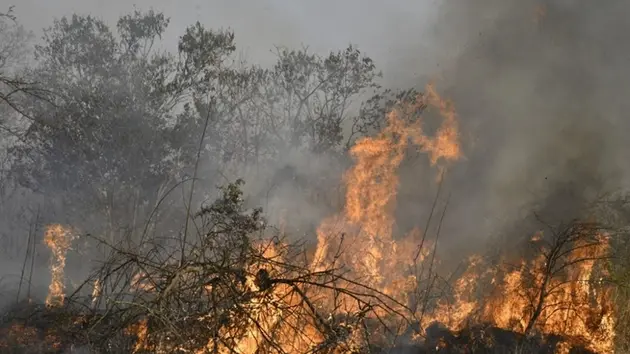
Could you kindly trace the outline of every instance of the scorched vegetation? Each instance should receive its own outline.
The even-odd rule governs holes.
[[[514,235],[510,242],[492,240],[493,253],[472,255],[458,263],[441,260],[439,247],[452,200],[445,187],[450,169],[465,157],[465,146],[456,107],[429,84],[421,92],[384,90],[377,82],[380,75],[371,59],[352,46],[323,57],[303,49],[276,48],[277,64],[265,69],[237,59],[234,33],[207,29],[198,22],[185,30],[174,51],[159,47],[170,20],[160,13],[138,11],[121,17],[113,28],[96,17],[75,15],[56,20],[30,55],[28,34],[10,13],[0,16],[0,122],[3,158],[0,180],[3,249],[20,264],[18,277],[1,280],[15,291],[6,293],[0,324],[0,350],[4,353],[435,353],[605,353],[628,350],[628,274],[627,201],[618,195],[599,195],[575,217],[557,222],[533,213],[537,230]],[[414,163],[430,171],[436,186],[428,220],[416,220],[410,231],[396,225],[401,171]],[[309,205],[326,205],[328,215],[305,227],[303,210],[287,206],[269,215],[263,207],[275,184],[288,181]],[[296,157],[325,162],[327,172],[304,176],[282,162]],[[38,264],[49,265],[50,281],[43,290],[37,287]]]

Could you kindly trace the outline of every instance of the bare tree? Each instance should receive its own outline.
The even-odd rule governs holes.
[[[524,333],[529,335],[541,319],[541,315],[545,313],[552,315],[557,312],[571,311],[569,304],[549,301],[556,293],[564,291],[567,285],[590,281],[586,279],[575,279],[570,271],[588,262],[603,262],[611,257],[607,250],[608,236],[611,230],[596,222],[583,222],[575,220],[569,223],[555,227],[548,225],[545,229],[547,236],[537,236],[533,241],[537,253],[533,257],[542,257],[541,261],[536,263],[537,269],[530,269],[531,278],[526,281],[526,292],[531,303],[531,307]],[[583,319],[587,322],[592,319]]]

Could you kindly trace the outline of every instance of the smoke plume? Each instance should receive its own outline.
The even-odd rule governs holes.
[[[623,118],[629,101],[624,96],[630,83],[627,65],[630,47],[623,35],[630,32],[630,24],[626,19],[630,4],[621,0],[598,2],[582,0],[443,0],[435,2],[399,1],[385,2],[369,1],[323,1],[291,5],[270,0],[265,2],[218,1],[174,7],[157,2],[137,1],[137,8],[162,11],[173,19],[163,47],[169,48],[185,27],[198,20],[212,28],[229,27],[234,28],[239,48],[245,51],[250,62],[264,64],[273,62],[269,50],[274,45],[298,46],[302,43],[323,54],[352,42],[373,58],[385,76],[383,82],[387,87],[402,88],[413,86],[420,89],[432,79],[442,96],[452,99],[458,112],[464,143],[465,160],[455,164],[448,172],[441,201],[451,194],[448,214],[444,227],[446,251],[458,249],[454,245],[471,245],[460,240],[481,240],[494,233],[513,232],[512,225],[536,208],[549,222],[578,216],[582,205],[598,193],[626,187],[629,178],[624,156],[630,147],[624,136],[627,125]],[[296,156],[287,151],[287,156],[270,175],[280,176],[278,180],[256,181],[245,175],[248,191],[275,221],[282,219],[283,212],[300,212],[292,220],[296,229],[312,229],[328,214],[334,213],[329,201],[314,205],[311,198],[305,198],[299,186],[300,176],[317,176],[329,191],[339,187],[341,168],[334,159],[323,156]],[[410,163],[402,168],[397,214],[398,227],[405,229],[424,224],[436,192],[435,173],[426,163]],[[91,13],[112,23],[119,14],[133,10],[127,5],[95,5],[88,2],[47,4],[49,11],[34,11],[41,6],[33,1],[17,4],[16,13],[25,26],[36,30],[51,21],[50,14]],[[206,190],[227,181],[208,178]]]
[[[630,52],[630,47],[623,37],[630,29],[624,14],[630,10],[630,4],[623,1],[594,2],[581,0],[527,1],[478,0],[468,1],[446,0],[440,5],[429,50],[443,63],[436,82],[456,104],[467,143],[466,160],[453,170],[451,176],[453,199],[449,227],[454,234],[473,239],[494,232],[514,231],[510,226],[534,209],[550,223],[580,216],[583,205],[600,193],[627,187],[628,179],[625,157],[629,147],[624,131],[628,126],[624,119],[628,103],[623,97],[630,85],[627,63]]]

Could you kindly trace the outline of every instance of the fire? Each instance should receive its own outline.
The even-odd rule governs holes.
[[[357,279],[383,293],[390,295],[402,304],[408,303],[422,279],[413,271],[414,267],[427,268],[421,264],[429,253],[426,246],[420,253],[420,262],[414,262],[410,250],[417,239],[410,235],[398,240],[393,235],[395,221],[393,215],[399,183],[397,171],[409,147],[415,146],[428,155],[431,165],[437,166],[441,177],[448,164],[461,158],[457,117],[454,107],[438,95],[432,86],[428,86],[425,95],[412,104],[400,105],[388,115],[388,126],[376,136],[360,140],[350,151],[356,163],[345,175],[346,201],[344,213],[324,220],[318,230],[318,243],[313,263],[313,269],[321,270],[333,264],[343,263]],[[454,283],[451,300],[441,299],[432,309],[413,307],[412,314],[424,325],[436,320],[456,332],[473,323],[489,323],[500,328],[526,334],[536,331],[545,335],[556,334],[601,353],[613,351],[615,318],[611,310],[611,292],[596,279],[594,271],[598,259],[604,258],[609,248],[606,238],[598,235],[598,241],[585,244],[581,239],[573,240],[569,251],[563,251],[564,265],[560,270],[548,267],[550,260],[545,258],[550,249],[543,249],[532,259],[525,258],[515,261],[516,267],[493,266],[477,256],[471,257],[467,270]],[[437,108],[443,122],[433,137],[424,135],[420,120],[409,120],[410,116],[427,106]],[[532,244],[542,241],[544,234],[536,232],[531,239]],[[349,304],[348,311],[357,310]]]
[[[611,291],[601,284],[595,274],[597,260],[603,259],[608,252],[609,245],[606,236],[598,235],[593,243],[580,239],[576,240],[567,251],[567,257],[557,271],[550,272],[549,262],[554,262],[543,255],[536,257],[526,266],[524,261],[522,267],[507,274],[504,283],[504,293],[505,299],[502,306],[486,309],[489,319],[504,319],[500,321],[495,320],[499,326],[517,331],[523,331],[524,321],[530,321],[529,326],[545,334],[559,334],[575,340],[598,352],[612,352],[614,347],[614,325],[615,321],[611,306]],[[506,322],[506,318],[521,318],[523,322],[516,326],[512,323]],[[532,300],[540,308],[538,320],[533,323],[537,308],[532,309]],[[534,281],[524,288],[522,279],[527,277]],[[521,294],[519,294],[518,282],[521,286]],[[530,301],[525,301],[524,296]]]
[[[147,320],[143,318],[136,326],[132,327],[132,331],[137,335],[137,341],[134,347],[134,353],[138,352],[141,350],[146,349],[147,331],[148,333]]]
[[[428,155],[432,166],[442,161],[447,163],[459,159],[462,155],[459,142],[459,130],[455,111],[452,105],[437,94],[433,86],[428,85],[425,95],[419,95],[414,103],[402,104],[388,114],[386,128],[376,136],[365,138],[357,142],[350,152],[356,163],[345,175],[346,193],[345,214],[332,217],[324,221],[318,231],[318,243],[315,259],[315,269],[321,269],[333,256],[334,248],[333,243],[340,244],[338,235],[349,236],[348,248],[343,251],[352,259],[344,259],[357,277],[379,290],[391,289],[391,280],[399,282],[400,278],[392,279],[390,275],[399,273],[390,260],[401,259],[401,252],[407,249],[393,239],[394,216],[393,215],[399,182],[397,171],[409,147],[414,146]],[[428,106],[437,108],[442,118],[442,123],[433,138],[424,134],[421,120],[416,118],[417,113]],[[388,280],[382,275],[388,274]]]
[[[452,104],[440,97],[432,86],[428,86],[425,93],[411,103],[401,103],[387,115],[387,126],[375,136],[361,139],[350,151],[355,163],[344,176],[346,188],[344,211],[322,221],[317,231],[318,242],[312,260],[306,266],[311,273],[324,274],[330,269],[342,269],[347,277],[326,279],[325,284],[350,290],[362,289],[367,296],[377,294],[387,296],[389,302],[386,306],[417,321],[423,329],[432,322],[438,321],[455,333],[472,324],[487,324],[521,334],[561,335],[564,341],[556,349],[558,353],[568,352],[573,345],[578,344],[602,353],[613,352],[615,318],[611,306],[611,291],[600,282],[605,273],[598,261],[606,256],[609,247],[606,235],[580,231],[563,242],[548,239],[542,232],[535,233],[528,242],[537,248],[537,253],[492,263],[480,256],[471,256],[466,268],[454,281],[447,295],[435,300],[436,269],[440,263],[435,257],[434,241],[429,242],[418,228],[408,235],[395,235],[395,205],[400,182],[397,173],[407,151],[414,148],[426,155],[441,179],[449,164],[462,158],[457,115]],[[195,352],[241,353],[245,354],[272,351],[292,353],[314,352],[330,343],[326,333],[336,332],[334,352],[359,351],[367,346],[365,323],[344,322],[344,318],[368,318],[382,322],[391,320],[382,306],[366,310],[356,298],[327,288],[318,288],[316,296],[307,297],[302,294],[310,290],[308,285],[269,281],[289,276],[279,265],[285,261],[286,254],[282,244],[263,242],[257,245],[259,257],[269,260],[263,268],[257,261],[246,266],[242,292],[249,297],[239,308],[248,314],[237,326],[223,326],[218,333],[208,335],[207,344]],[[417,112],[436,107],[442,124],[433,136],[426,135]],[[150,348],[155,352],[170,352],[170,346],[160,349],[148,344],[150,337],[147,320],[143,320],[134,327],[138,340],[135,351]],[[140,271],[131,282],[134,291],[154,292],[159,281]],[[224,291],[207,284],[204,289],[207,296]],[[369,342],[379,342],[381,334],[371,331]],[[233,343],[217,343],[218,338],[235,338]],[[415,340],[424,340],[420,331],[410,336]],[[202,322],[215,315],[210,313],[196,321]],[[449,347],[443,337],[437,347]],[[268,336],[274,336],[273,350]]]
[[[481,323],[489,323],[500,328],[526,334],[533,331],[546,335],[560,335],[572,342],[562,344],[558,350],[563,351],[570,344],[578,344],[600,353],[613,352],[615,318],[611,308],[612,300],[611,290],[602,285],[596,274],[597,262],[605,257],[608,251],[608,239],[604,236],[598,235],[592,240],[588,241],[578,238],[564,251],[563,259],[549,258],[551,247],[544,247],[539,255],[531,260],[521,259],[517,265],[511,266],[501,265],[495,268],[475,256],[468,269],[457,282],[454,288],[454,300],[451,304],[445,301],[440,304],[433,315],[433,319],[448,326],[451,330],[460,330],[470,321]],[[483,298],[474,294],[479,293],[490,293]],[[532,239],[536,242],[542,240],[538,234]],[[483,287],[489,283],[493,286],[489,289]],[[488,269],[483,272],[479,270],[484,267]]]
[[[144,272],[140,271],[140,272],[136,273],[131,280],[130,288],[134,291],[139,291],[139,290],[147,292],[151,292],[155,290],[155,279],[153,279]]]
[[[453,304],[447,301],[443,301],[439,303],[437,308],[434,312],[430,314],[430,320],[425,322],[437,321],[445,325],[452,330],[461,330],[467,323],[467,322],[474,313],[478,305],[477,299],[474,295],[479,275],[479,270],[482,265],[483,260],[478,256],[472,256],[469,260],[469,264],[467,269],[461,277],[456,282],[454,288],[454,299]],[[487,274],[492,270],[486,270]]]
[[[258,255],[266,260],[266,268],[256,261],[248,265],[244,274],[242,294],[250,299],[238,305],[240,310],[247,314],[244,318],[240,318],[232,325],[231,311],[220,314],[213,312],[208,313],[194,320],[203,326],[206,322],[209,329],[218,317],[224,317],[226,322],[214,336],[210,330],[206,338],[207,344],[195,348],[192,352],[200,354],[210,352],[251,354],[260,352],[261,348],[270,345],[270,336],[287,339],[271,346],[288,353],[297,353],[306,352],[316,344],[324,339],[317,328],[318,324],[314,322],[310,312],[312,304],[305,304],[306,300],[301,294],[305,291],[286,283],[273,284],[271,280],[281,277],[280,268],[273,265],[283,263],[284,244],[262,241],[253,245]],[[186,350],[190,349],[171,346],[168,339],[161,338],[159,333],[154,335],[146,318],[142,318],[127,328],[127,333],[136,337],[135,352],[146,350],[157,353],[170,353],[177,349]],[[162,279],[152,279],[152,285],[147,284],[147,277],[145,273],[137,273],[132,281],[131,288],[133,292],[155,293]],[[203,294],[215,301],[215,297],[222,297],[226,289],[217,285],[216,289],[211,285],[205,285]],[[222,342],[217,338],[230,338]],[[182,275],[182,281],[186,281]]]
[[[32,327],[28,327],[21,324],[15,324],[8,328],[4,328],[0,330],[0,349],[8,351],[15,346],[19,346],[23,347],[26,346],[34,340],[39,334],[37,329]]]
[[[95,308],[98,304],[98,302],[102,294],[102,285],[100,279],[96,279],[94,282],[93,287],[91,298],[92,298],[91,303],[93,308]]]
[[[34,326],[26,325],[19,323],[14,323],[7,327],[0,328],[0,352],[10,353],[23,352],[32,352],[35,348],[40,349],[36,352],[58,352],[62,347],[61,338],[55,331],[50,329],[46,330],[41,329]]]
[[[66,254],[71,245],[72,239],[72,234],[69,230],[58,224],[54,224],[47,227],[45,234],[44,240],[46,244],[50,249],[52,253],[50,268],[51,272],[51,281],[48,295],[46,299],[46,305],[50,307],[57,307],[63,305],[65,297],[64,272],[66,261]]]

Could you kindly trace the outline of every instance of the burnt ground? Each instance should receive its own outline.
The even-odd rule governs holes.
[[[93,353],[80,348],[99,346],[102,353],[127,353],[131,351],[121,348],[131,348],[135,341],[135,337],[124,335],[116,335],[108,331],[109,325],[105,320],[108,316],[91,310],[84,306],[66,304],[62,307],[56,308],[50,308],[41,303],[24,301],[4,308],[0,314],[0,353],[29,354],[50,354]]]
[[[67,305],[60,308],[49,308],[42,304],[22,302],[3,308],[0,317],[0,353],[15,354],[51,354],[86,353],[76,349],[94,345],[94,339],[102,338],[99,353],[130,353],[135,340],[133,336],[108,334],[103,330],[109,327],[102,319],[102,314],[91,311],[85,307]],[[477,353],[500,354],[526,353],[555,354],[558,346],[564,339],[559,336],[540,336],[526,337],[521,334],[491,326],[476,325],[454,333],[438,323],[432,323],[425,331],[426,338],[424,344],[402,345],[392,348],[372,348],[374,353],[415,354],[462,354]],[[598,354],[577,345],[569,350],[569,354]]]
[[[433,323],[425,330],[426,338],[425,343],[421,345],[411,345],[396,347],[395,354],[427,354],[431,353],[452,354],[486,353],[491,354],[512,354],[517,353],[528,354],[532,353],[541,354],[556,354],[559,346],[565,340],[559,336],[535,336],[527,337],[519,333],[488,325],[475,325],[458,332],[453,332],[438,323]],[[604,354],[602,353],[595,353],[581,346],[574,346],[569,349],[569,354]]]

